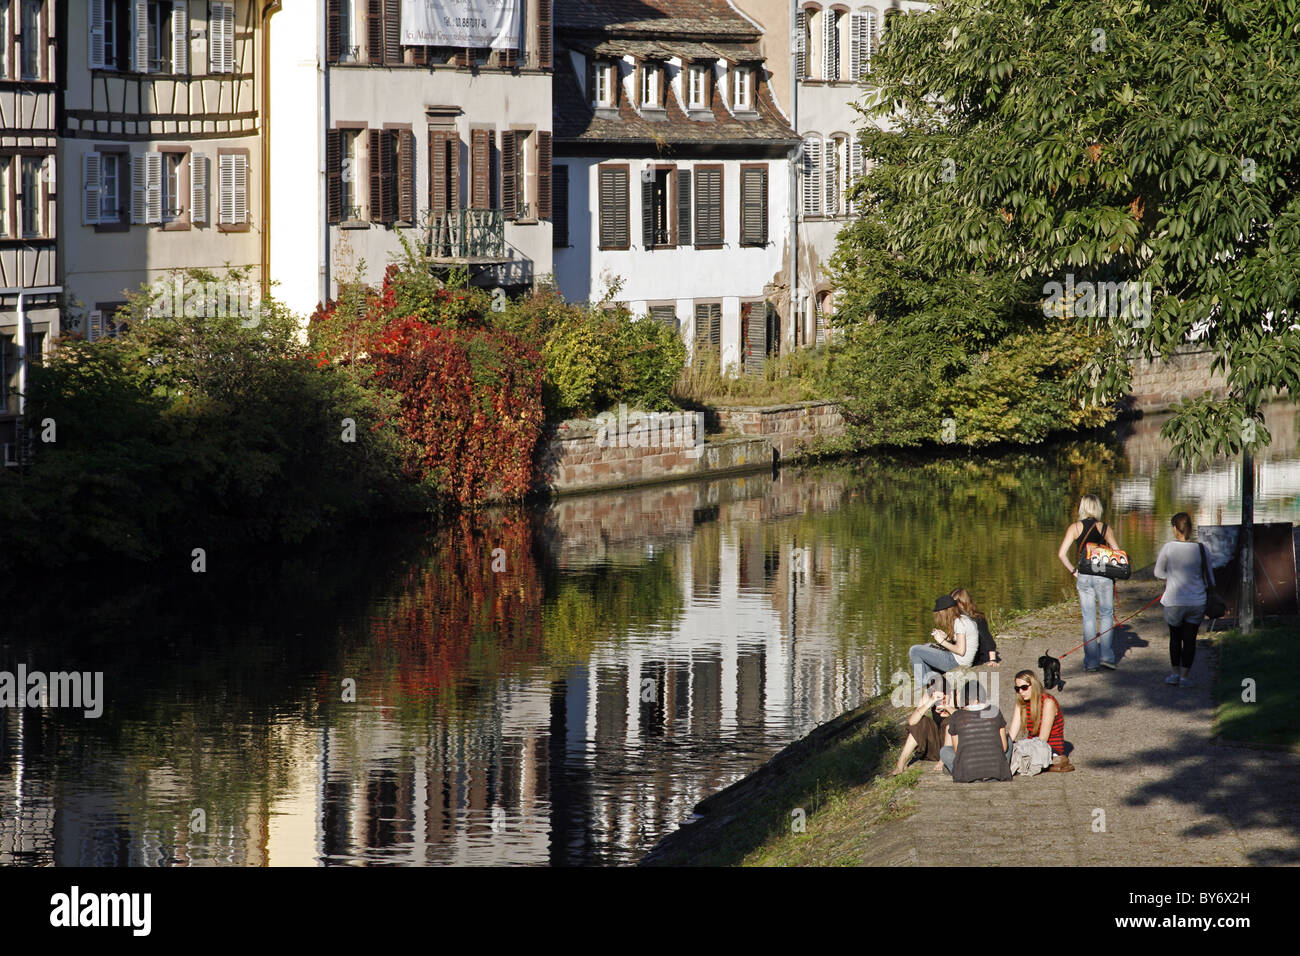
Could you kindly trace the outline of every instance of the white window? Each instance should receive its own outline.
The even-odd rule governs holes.
[[[821,18],[822,25],[823,45],[822,57],[823,79],[833,81],[840,79],[840,44],[839,27],[841,16],[840,12],[832,9],[823,10]]]
[[[532,199],[529,172],[530,160],[529,152],[532,141],[531,130],[517,129],[513,132],[516,153],[514,162],[516,217],[520,219],[531,219],[537,215],[531,204]]]
[[[44,7],[44,0],[21,0],[21,74],[23,80],[38,80],[43,77],[46,58],[42,32],[45,14]]]
[[[227,153],[219,156],[219,225],[241,225],[247,223],[248,213],[248,181],[247,156],[242,153]]]
[[[183,204],[180,191],[182,182],[181,168],[186,154],[175,152],[163,152],[161,190],[162,222],[171,222],[179,220],[183,212]]]
[[[189,216],[191,223],[208,223],[208,217],[210,182],[210,161],[208,155],[201,153],[192,153],[189,160],[190,190],[190,207]]]
[[[732,70],[733,96],[733,109],[739,111],[753,110],[753,92],[752,87],[753,79],[751,67],[738,66]]]
[[[0,237],[10,237],[12,233],[11,210],[10,206],[12,165],[13,159],[9,156],[0,156]]]
[[[857,81],[870,74],[872,57],[875,51],[876,15],[869,11],[857,11],[851,17],[849,41],[850,57],[850,80]]]
[[[356,181],[356,171],[360,168],[358,164],[357,147],[360,131],[355,129],[341,129],[340,133],[341,145],[340,172],[339,176],[342,220],[361,220],[361,209],[357,198]]]
[[[843,137],[835,137],[826,140],[823,146],[824,163],[823,182],[825,190],[824,215],[835,216],[842,212],[841,198],[843,194],[845,164],[844,160],[846,141]]]
[[[25,239],[45,236],[44,182],[43,178],[46,167],[47,157],[22,157],[20,189],[20,200],[22,207],[22,234]]]
[[[596,64],[594,72],[594,101],[596,106],[603,107],[613,107],[615,103],[616,66],[612,63],[603,62]]]
[[[659,64],[647,63],[642,67],[642,92],[641,105],[645,108],[658,108],[661,104],[660,88],[662,73],[662,68]]]
[[[865,165],[862,144],[855,139],[850,145],[849,172],[849,182],[850,186],[865,173]],[[847,203],[848,212],[855,214],[859,211],[859,204],[855,200]]]
[[[209,59],[208,68],[210,73],[229,73],[235,70],[234,39],[235,27],[233,2],[217,2],[209,3],[209,38],[208,43]],[[345,50],[350,40],[345,38]]]
[[[10,25],[12,13],[12,0],[0,0],[0,38],[9,37]],[[0,78],[8,78],[10,74],[10,51],[8,42],[0,42]]]
[[[707,108],[707,83],[706,66],[697,64],[692,64],[689,69],[688,76],[688,108],[694,110]]]

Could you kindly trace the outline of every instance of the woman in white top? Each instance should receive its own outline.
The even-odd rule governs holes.
[[[925,687],[936,673],[944,673],[958,667],[969,667],[974,660],[978,646],[978,626],[973,619],[960,613],[957,603],[948,593],[936,599],[934,607],[934,621],[936,626],[931,633],[933,644],[913,645],[908,652],[918,686]]]
[[[1168,580],[1161,600],[1164,610],[1164,618],[1170,633],[1170,655],[1172,672],[1166,679],[1166,684],[1188,686],[1193,683],[1188,675],[1194,659],[1197,633],[1204,616],[1207,594],[1202,562],[1202,546],[1192,539],[1192,523],[1188,513],[1180,512],[1171,518],[1176,540],[1165,544],[1158,555],[1153,572],[1156,578]],[[1207,555],[1204,564],[1209,586],[1214,586],[1215,582]]]

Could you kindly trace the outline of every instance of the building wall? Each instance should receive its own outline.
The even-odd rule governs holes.
[[[200,267],[220,271],[229,266],[250,269],[252,281],[260,281],[260,225],[263,220],[260,141],[261,129],[256,71],[259,50],[260,22],[255,0],[235,0],[234,73],[209,73],[209,5],[201,0],[184,0],[190,21],[189,74],[147,74],[90,68],[88,3],[69,4],[65,95],[61,162],[67,194],[76,200],[62,205],[64,283],[74,331],[81,330],[84,315],[101,302],[122,301],[126,292],[154,282],[173,269]],[[81,199],[84,191],[83,156],[104,146],[122,148],[132,155],[173,147],[190,150],[182,169],[187,184],[191,156],[201,153],[209,158],[210,178],[206,224],[131,224],[129,166],[118,199],[126,208],[124,228],[85,225]],[[219,226],[218,151],[229,149],[248,151],[247,229],[235,230]],[[188,190],[182,185],[181,196],[188,204]]]
[[[688,347],[694,342],[694,306],[696,302],[720,302],[722,307],[721,349],[724,368],[741,361],[740,320],[742,302],[764,302],[770,284],[781,274],[784,240],[789,228],[789,166],[785,158],[752,160],[672,160],[679,169],[692,169],[698,164],[723,165],[723,247],[715,250],[683,246],[678,248],[646,250],[641,241],[641,168],[661,164],[658,160],[574,157],[562,157],[555,164],[568,167],[569,197],[569,247],[555,251],[555,272],[560,291],[570,301],[598,301],[610,295],[612,287],[618,284],[612,298],[627,303],[634,312],[643,313],[653,304],[674,304]],[[628,250],[599,249],[598,167],[604,162],[629,164],[628,198],[630,246]],[[768,166],[768,244],[763,247],[740,247],[740,167],[762,161]]]

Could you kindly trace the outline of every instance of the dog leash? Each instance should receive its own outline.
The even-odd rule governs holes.
[[[1061,655],[1062,659],[1072,653],[1086,646],[1086,644],[1096,640],[1118,627],[1128,622],[1158,602],[1163,598],[1164,594],[1163,592],[1151,601],[1122,621],[1116,623],[1106,630],[1101,632],[1094,638],[1084,642]]]

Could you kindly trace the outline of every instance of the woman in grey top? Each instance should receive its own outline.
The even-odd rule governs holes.
[[[1202,565],[1202,545],[1192,539],[1192,523],[1188,513],[1180,512],[1171,519],[1176,540],[1166,543],[1159,552],[1154,569],[1154,576],[1168,581],[1161,600],[1164,610],[1164,618],[1170,633],[1170,655],[1172,672],[1166,679],[1167,684],[1185,686],[1193,684],[1188,675],[1194,659],[1197,632],[1204,616],[1207,594]],[[1212,569],[1207,557],[1203,568],[1209,574],[1208,585],[1215,585]]]

